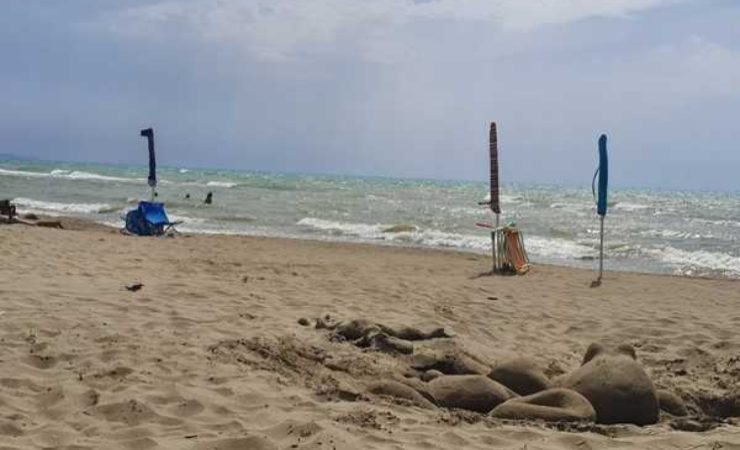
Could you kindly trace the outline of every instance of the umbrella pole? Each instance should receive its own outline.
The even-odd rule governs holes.
[[[495,216],[495,226],[491,233],[492,245],[492,258],[493,264],[492,273],[498,272],[500,262],[498,260],[498,244],[499,246],[498,237],[498,231],[500,218],[500,214],[496,213]]]
[[[604,234],[604,218],[603,214],[600,218],[600,247],[599,268],[599,272],[598,277],[596,282],[600,284],[602,278],[603,272],[603,260],[604,252],[603,254]]]

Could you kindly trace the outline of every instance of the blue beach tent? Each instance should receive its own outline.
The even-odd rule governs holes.
[[[160,236],[165,234],[172,227],[179,223],[170,221],[165,211],[163,203],[141,201],[137,208],[128,212],[126,216],[126,230],[130,233],[140,236]]]

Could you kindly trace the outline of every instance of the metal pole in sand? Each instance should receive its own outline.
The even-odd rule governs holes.
[[[500,245],[499,238],[499,234],[498,230],[500,225],[500,214],[495,214],[495,227],[492,233],[492,242],[493,248],[494,262],[493,271],[496,272],[500,270],[500,265],[501,263],[498,258],[499,254],[499,249]]]
[[[597,278],[596,283],[600,285],[603,274],[603,260],[604,254],[603,250],[604,244],[604,216],[600,216],[600,246],[599,269],[599,273]]]

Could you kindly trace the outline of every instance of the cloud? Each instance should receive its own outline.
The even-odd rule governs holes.
[[[509,32],[528,32],[547,25],[568,23],[595,17],[624,17],[642,11],[686,0],[215,0],[164,0],[157,3],[125,9],[105,18],[104,23],[107,28],[127,35],[155,37],[177,32],[208,41],[227,42],[242,46],[263,59],[289,59],[304,50],[329,46],[340,41],[355,43],[372,54],[373,49],[390,50],[386,40],[393,40],[393,32],[420,21],[464,21],[487,22]]]
[[[684,41],[671,45],[665,45],[649,51],[623,69],[623,78],[636,85],[643,85],[647,90],[675,95],[679,93],[684,98],[689,96],[696,97],[735,95],[740,94],[740,85],[737,81],[740,77],[740,54],[726,47],[697,36],[692,36]]]
[[[412,13],[417,15],[444,19],[475,20],[488,20],[496,23],[506,30],[515,31],[530,31],[545,25],[568,23],[594,17],[624,17],[630,14],[669,4],[676,3],[681,0],[429,0],[417,6]]]

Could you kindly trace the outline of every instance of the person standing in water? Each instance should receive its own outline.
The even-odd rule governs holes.
[[[208,192],[208,193],[204,201],[205,204],[212,204],[212,196],[213,198],[212,192]]]

